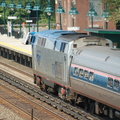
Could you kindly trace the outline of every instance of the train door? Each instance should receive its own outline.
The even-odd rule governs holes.
[[[55,65],[55,77],[59,79],[60,80],[62,80],[63,75],[62,68],[62,63],[61,62],[57,62],[56,60]]]
[[[67,74],[68,69],[67,65],[68,61],[67,63],[68,57],[66,56],[68,56],[67,52],[68,54],[68,43],[63,42],[59,41],[55,41],[54,48],[55,51],[59,51],[59,55],[58,52],[55,52],[54,56],[55,55],[56,56],[55,67],[55,77],[62,81],[62,82],[67,83],[67,76],[68,72]]]
[[[55,70],[54,68],[55,72],[53,73],[55,73],[55,77],[63,82],[67,83],[65,82],[67,82],[67,67],[66,56],[64,56],[62,61],[60,62],[56,61],[55,64]]]

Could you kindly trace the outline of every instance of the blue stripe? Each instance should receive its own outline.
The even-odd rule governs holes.
[[[119,86],[119,90],[114,89],[113,87],[111,88],[107,86],[108,78],[104,76],[102,76],[98,74],[94,74],[94,78],[93,81],[90,80],[83,77],[78,76],[80,75],[75,75],[74,72],[74,67],[71,67],[70,74],[70,76],[79,80],[85,81],[89,83],[91,83],[98,86],[111,90],[115,92],[120,93],[120,88]]]

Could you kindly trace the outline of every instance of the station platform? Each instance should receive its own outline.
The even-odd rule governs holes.
[[[33,46],[29,45],[22,44],[22,40],[24,39],[17,39],[13,37],[9,37],[6,35],[0,35],[0,56],[1,56],[8,59],[13,60],[14,60],[14,61],[29,67],[32,67],[32,47]]]
[[[27,55],[32,56],[32,54],[31,45],[26,45],[22,44],[22,39],[16,39],[13,37],[9,37],[6,35],[0,35],[0,46],[3,47],[7,48],[14,51]]]

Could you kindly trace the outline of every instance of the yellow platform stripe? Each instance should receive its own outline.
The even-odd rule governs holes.
[[[5,48],[6,46],[12,49],[14,49],[28,54],[32,55],[32,53],[30,51],[22,49],[23,48],[20,48],[7,44],[3,42],[0,42],[0,45],[4,46]]]

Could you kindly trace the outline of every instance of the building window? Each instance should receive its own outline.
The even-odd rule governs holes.
[[[115,79],[114,82],[114,89],[118,90],[119,88],[119,81]]]
[[[113,85],[113,79],[112,78],[108,78],[108,87],[111,87],[112,89]]]
[[[84,71],[85,70],[81,69],[80,70],[79,76],[82,77],[84,76]]]
[[[78,76],[79,72],[78,68],[76,66],[74,69],[74,75]]]
[[[89,80],[92,81],[94,80],[94,73],[92,72],[90,72],[89,76]]]

